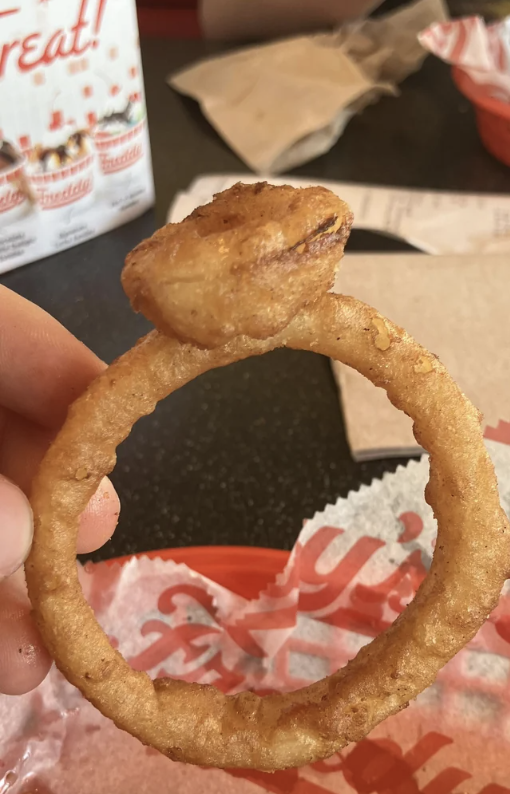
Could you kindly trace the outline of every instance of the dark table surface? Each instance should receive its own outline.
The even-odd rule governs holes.
[[[169,546],[213,544],[254,545],[290,548],[304,519],[333,500],[397,467],[398,460],[354,464],[348,449],[339,404],[328,360],[310,353],[279,351],[207,374],[168,398],[151,417],[141,420],[119,451],[118,465],[112,476],[122,501],[120,527],[112,540],[95,555],[96,559]],[[222,47],[201,42],[148,40],[142,44],[157,197],[157,209],[132,223],[78,247],[4,275],[0,282],[47,310],[107,362],[131,346],[149,327],[142,317],[134,315],[120,287],[119,277],[126,252],[163,222],[174,193],[201,173],[245,172],[246,168],[205,121],[196,104],[173,93],[165,84],[166,74]],[[293,175],[413,187],[509,193],[510,171],[489,156],[478,141],[471,106],[455,90],[447,67],[429,57],[421,71],[404,82],[399,98],[384,98],[352,120],[339,142],[329,153],[293,171]],[[369,233],[353,232],[349,250],[395,250],[406,247]]]

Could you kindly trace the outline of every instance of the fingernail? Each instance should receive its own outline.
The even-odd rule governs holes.
[[[28,555],[33,537],[33,516],[30,504],[27,498],[19,488],[4,477],[0,476],[0,579],[6,578],[16,571],[23,563]]]

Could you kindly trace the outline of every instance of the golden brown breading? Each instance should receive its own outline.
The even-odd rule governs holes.
[[[29,593],[42,636],[60,671],[117,725],[173,759],[206,766],[254,768],[269,771],[308,763],[328,756],[362,737],[389,715],[396,713],[431,683],[443,665],[473,637],[496,604],[510,565],[510,527],[499,502],[496,478],[482,439],[479,413],[464,396],[438,360],[403,331],[373,309],[350,297],[326,294],[324,268],[318,267],[318,281],[324,293],[313,302],[298,309],[285,326],[266,339],[237,335],[211,350],[154,331],[108,368],[72,406],[66,422],[43,461],[33,486],[32,503],[35,520],[34,544],[26,566]],[[151,680],[145,673],[132,670],[120,654],[113,649],[84,598],[78,581],[75,556],[79,517],[104,476],[114,468],[117,445],[126,438],[137,419],[151,412],[158,401],[201,373],[281,346],[318,352],[346,363],[386,390],[391,401],[413,419],[416,439],[430,454],[430,480],[425,493],[438,521],[438,537],[431,569],[414,600],[390,628],[361,650],[353,661],[332,676],[297,692],[261,698],[249,692],[227,697],[213,687],[165,679]],[[229,301],[223,295],[212,316],[198,280],[204,263],[191,258],[192,283],[197,285],[194,321],[200,330],[197,339],[202,345],[226,334],[223,312]],[[289,223],[284,245],[297,245],[299,227],[304,237],[317,233],[317,214],[311,222]],[[228,224],[237,207],[234,191],[216,200]],[[184,329],[186,315],[172,305],[167,321]],[[179,261],[178,284],[186,285],[183,254],[176,258],[170,246],[170,264]],[[157,295],[162,249],[157,241],[158,262],[153,271],[152,295]],[[236,275],[228,264],[225,289],[235,290]],[[317,292],[313,272],[308,272],[309,295]],[[266,246],[266,232],[256,235],[257,245]],[[281,253],[271,260],[277,273],[281,263]],[[183,299],[189,311],[192,293],[184,291]],[[251,263],[257,261],[255,241],[245,243],[253,248]],[[296,214],[305,219],[304,209],[298,200]],[[288,187],[282,195],[292,208]],[[214,214],[214,229],[221,220],[221,214]]]
[[[184,341],[191,341],[206,347],[215,347],[240,334],[260,339],[276,334],[303,308],[331,288],[352,223],[352,216],[346,204],[325,188],[296,189],[259,183],[252,185],[237,185],[215,197],[212,202],[196,210],[180,224],[168,224],[138,246],[128,256],[121,280],[134,309],[143,313],[161,331]]]

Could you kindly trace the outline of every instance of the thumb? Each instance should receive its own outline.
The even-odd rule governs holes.
[[[0,475],[0,581],[14,573],[24,562],[29,552],[33,535],[33,516],[29,501],[22,491],[11,481]]]

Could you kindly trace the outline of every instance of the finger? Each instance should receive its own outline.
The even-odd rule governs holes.
[[[54,428],[59,427],[65,418],[68,406],[80,395],[105,366],[98,358],[53,318],[41,309],[0,285],[0,404],[39,424]]]
[[[33,533],[33,520],[32,511],[28,500],[24,493],[13,483],[4,477],[0,476],[0,581],[14,573],[24,562],[28,554],[31,545]]]
[[[11,695],[24,694],[37,686],[45,677],[51,666],[51,660],[43,644],[38,631],[30,616],[31,607],[27,596],[22,568],[16,575],[0,583],[0,693]]]
[[[0,434],[0,473],[15,483],[28,497],[30,494],[32,480],[44,455],[55,436],[55,432],[43,428],[9,411],[0,409],[0,429],[3,425],[3,430]]]
[[[53,432],[43,429],[23,418],[9,412],[4,412],[4,427],[0,452],[0,473],[18,485],[28,496],[32,481],[43,456],[54,436]],[[120,510],[119,499],[111,482],[105,477],[81,518],[77,546],[78,553],[87,553],[101,547],[112,535],[117,524]]]

